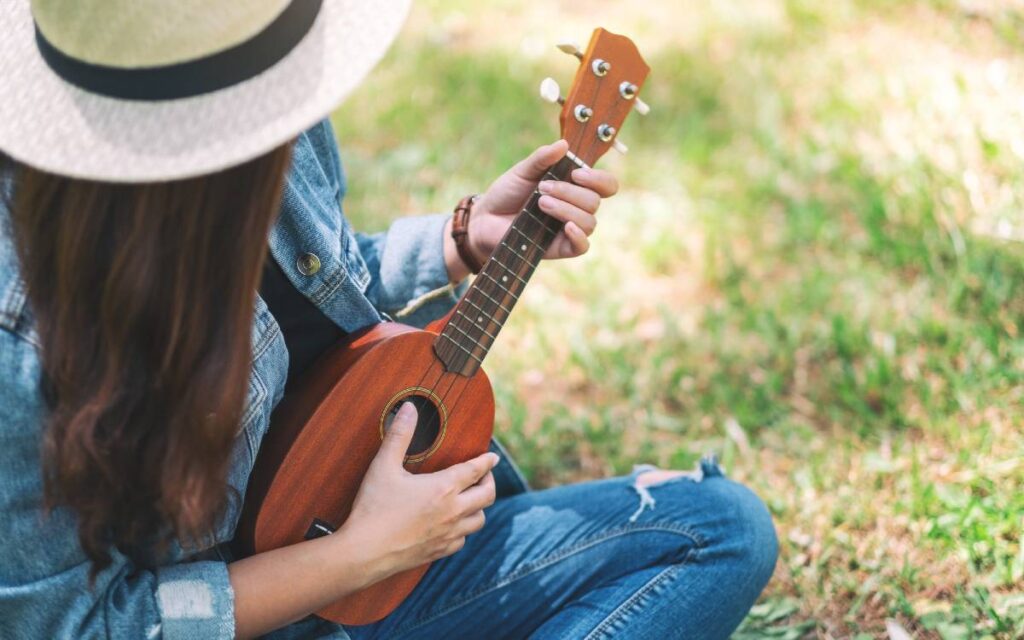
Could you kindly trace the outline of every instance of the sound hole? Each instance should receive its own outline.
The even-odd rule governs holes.
[[[411,395],[396,402],[385,418],[385,430],[390,427],[401,406],[406,402],[412,402],[418,411],[416,430],[406,453],[407,458],[420,455],[426,452],[434,445],[441,428],[441,418],[437,408],[429,398],[418,395]]]

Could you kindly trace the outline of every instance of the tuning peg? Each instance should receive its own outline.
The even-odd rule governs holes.
[[[564,42],[556,45],[558,49],[567,54],[575,56],[579,60],[583,60],[583,53],[575,42]]]
[[[552,77],[547,77],[541,82],[539,90],[541,98],[546,101],[552,103],[564,104],[565,100],[560,93],[560,88],[557,82]]]
[[[618,152],[624,155],[628,153],[628,146],[621,142],[617,139],[612,141],[612,148]]]
[[[650,106],[638,97],[635,98],[634,106],[635,110],[641,115],[645,116],[649,114],[650,110]]]

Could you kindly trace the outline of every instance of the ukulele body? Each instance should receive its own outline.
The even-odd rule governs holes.
[[[406,400],[414,401],[419,413],[416,435],[406,457],[405,468],[412,473],[434,472],[472,458],[488,450],[493,429],[494,401],[491,385],[482,369],[469,377],[448,373],[435,354],[433,344],[438,334],[395,323],[380,323],[352,335],[321,358],[304,375],[295,392],[286,395],[273,414],[252,473],[234,543],[236,550],[246,556],[329,534],[345,523],[363,478],[379,448],[391,414]],[[359,625],[381,620],[404,600],[429,568],[428,564],[385,579],[318,612],[319,616],[342,624]]]

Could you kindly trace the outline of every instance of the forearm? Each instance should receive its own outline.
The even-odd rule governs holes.
[[[346,539],[347,531],[343,528],[335,534],[262,553],[234,562],[228,567],[231,584],[235,595],[236,638],[252,638],[282,627],[306,616],[385,577],[370,560],[359,553],[360,547]]]

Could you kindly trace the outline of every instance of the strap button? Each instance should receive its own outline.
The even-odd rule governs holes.
[[[310,253],[305,253],[297,259],[297,267],[300,273],[306,276],[310,276],[314,275],[320,270],[321,264],[320,260],[316,254]]]

